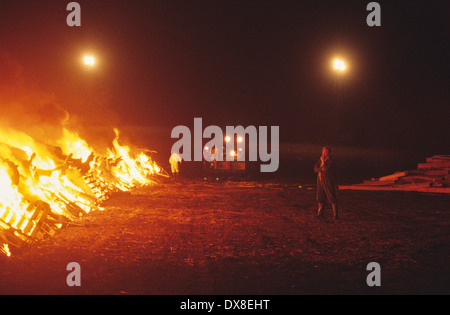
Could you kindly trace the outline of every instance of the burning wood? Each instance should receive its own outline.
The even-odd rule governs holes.
[[[102,210],[101,202],[108,199],[110,193],[116,191],[127,191],[133,188],[153,183],[149,176],[161,173],[161,169],[143,152],[136,153],[130,147],[120,145],[118,141],[119,134],[118,130],[107,156],[97,154],[87,143],[76,134],[64,129],[63,137],[56,146],[40,143],[27,135],[18,133],[11,137],[12,132],[0,133],[0,253],[10,257],[12,248],[18,248],[54,235],[64,226],[78,221],[84,215],[95,210]]]

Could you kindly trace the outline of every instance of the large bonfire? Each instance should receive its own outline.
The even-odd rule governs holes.
[[[95,210],[102,210],[101,202],[107,199],[112,191],[127,191],[135,187],[153,183],[151,176],[162,171],[145,153],[119,143],[119,131],[114,129],[116,136],[111,145],[103,154],[96,153],[77,133],[64,128],[61,136],[56,143],[44,143],[23,132],[1,128],[0,133],[0,252],[7,256],[11,255],[12,248],[19,248],[53,235],[60,229],[71,222],[76,222],[84,215]]]
[[[107,119],[100,99],[85,97],[82,101],[75,96],[65,96],[66,102],[75,99],[78,103],[82,102],[85,108],[95,108],[101,117],[97,117],[109,131],[107,137],[92,136],[85,126],[99,126],[82,120],[79,116],[72,116],[61,106],[55,96],[42,91],[24,80],[22,67],[5,52],[0,51],[0,238],[0,256],[10,256],[16,249],[54,235],[64,226],[82,223],[85,215],[96,210],[102,210],[102,203],[115,191],[127,191],[135,187],[154,183],[154,174],[161,174],[161,170],[143,150],[125,145],[119,139],[119,130],[109,127],[115,123]],[[84,118],[94,116],[86,113]]]
[[[152,183],[151,175],[158,174],[161,170],[144,152],[136,151],[129,147],[120,145],[118,140],[119,132],[115,129],[116,137],[105,155],[98,154],[82,139],[74,132],[64,129],[62,138],[55,144],[42,143],[23,133],[11,130],[0,130],[0,249],[3,254],[10,255],[10,246],[19,247],[55,234],[65,223],[76,221],[82,216],[94,210],[102,210],[101,202],[107,199],[112,191],[126,191],[135,187]]]

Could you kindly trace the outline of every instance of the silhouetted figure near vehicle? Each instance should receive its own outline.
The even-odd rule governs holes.
[[[336,194],[335,171],[335,163],[331,156],[331,149],[328,147],[324,147],[322,150],[322,154],[321,158],[317,161],[314,167],[314,170],[317,174],[317,191],[318,209],[317,216],[322,218],[323,214],[323,208],[327,202],[332,205],[333,214],[335,221],[339,218],[338,214],[338,210]]]

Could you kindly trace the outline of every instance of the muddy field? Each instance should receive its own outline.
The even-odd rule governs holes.
[[[321,294],[450,294],[450,208],[450,195],[432,195],[404,192],[374,192],[340,191],[341,220],[334,223],[329,210],[324,220],[316,218],[315,189],[312,185],[297,183],[182,178],[178,180],[160,179],[156,185],[114,195],[104,205],[105,211],[90,213],[84,226],[71,226],[62,230],[54,237],[15,252],[10,258],[0,257],[0,294],[80,294],[221,295],[225,294],[286,295]],[[81,287],[67,287],[66,278],[69,273],[66,269],[68,262],[78,262],[81,267]],[[378,262],[381,267],[381,287],[368,287],[366,265],[371,262]]]

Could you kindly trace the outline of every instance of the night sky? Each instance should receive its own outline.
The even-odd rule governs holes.
[[[320,143],[331,140],[337,105],[342,141],[354,144],[430,148],[438,154],[450,153],[449,59],[450,1],[377,1],[381,6],[381,27],[369,27],[366,23],[368,1],[291,1],[237,0],[77,1],[81,6],[82,27],[69,27],[66,23],[68,1],[45,1],[1,0],[0,5],[0,51],[3,57],[0,85],[8,86],[0,91],[7,94],[18,85],[52,95],[58,104],[83,123],[150,126],[172,128],[178,125],[192,125],[194,117],[202,117],[205,125],[280,126],[280,140]],[[330,64],[335,55],[347,60],[349,70],[340,78],[341,90],[337,103],[336,75]],[[99,63],[95,69],[86,69],[80,62],[85,53],[95,54]]]

